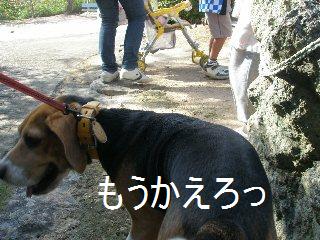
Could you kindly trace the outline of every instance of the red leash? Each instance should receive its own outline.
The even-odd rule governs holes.
[[[12,78],[7,76],[0,72],[0,82],[6,85],[11,88],[30,96],[44,103],[49,105],[54,108],[61,111],[66,114],[67,114],[71,111],[70,110],[67,104],[63,103],[61,103],[27,86],[19,82]]]

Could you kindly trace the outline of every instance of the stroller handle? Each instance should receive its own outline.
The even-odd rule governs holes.
[[[189,11],[192,9],[192,5],[190,1],[188,0],[186,0],[182,2],[175,5],[171,7],[166,8],[162,8],[158,10],[154,11],[152,11],[149,5],[149,1],[145,3],[145,8],[149,16],[155,18],[161,16],[166,15],[174,17],[179,16],[179,13],[184,10]]]

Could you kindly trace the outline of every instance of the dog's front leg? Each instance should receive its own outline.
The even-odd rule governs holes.
[[[143,215],[145,216],[139,216],[138,220],[135,217],[132,221],[132,224],[130,232],[126,239],[127,240],[157,240],[158,238],[158,234],[161,224],[162,220],[162,216],[158,217],[159,216],[154,216],[157,214],[149,214],[147,213]]]
[[[165,215],[166,214],[162,211],[157,210],[151,207],[150,203],[145,203],[141,208],[135,209],[141,202],[142,197],[141,195],[141,191],[133,191],[129,192],[129,187],[135,186],[136,182],[131,180],[131,176],[137,176],[132,166],[127,164],[118,171],[118,176],[115,180],[115,184],[117,189],[118,194],[121,194],[123,199],[123,204],[127,210],[131,217],[132,223],[130,233],[126,239],[127,240],[157,240],[160,227],[161,227],[162,221]]]

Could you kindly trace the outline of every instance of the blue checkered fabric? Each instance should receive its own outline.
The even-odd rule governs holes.
[[[199,0],[199,11],[202,12],[209,12],[213,13],[220,14],[221,11],[223,7],[224,1],[228,1],[226,0]]]

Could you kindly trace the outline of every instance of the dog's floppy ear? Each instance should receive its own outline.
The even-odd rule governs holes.
[[[23,122],[19,125],[18,130],[19,133],[21,133],[24,128],[32,115],[35,113],[38,108],[37,108],[31,112],[24,118]]]
[[[46,122],[49,127],[58,137],[63,144],[67,160],[73,169],[80,173],[81,173],[85,170],[87,162],[87,158],[86,151],[80,147],[80,144],[78,140],[77,133],[77,122],[75,118],[72,114],[65,115],[61,112],[57,112],[52,114],[47,117]]]

